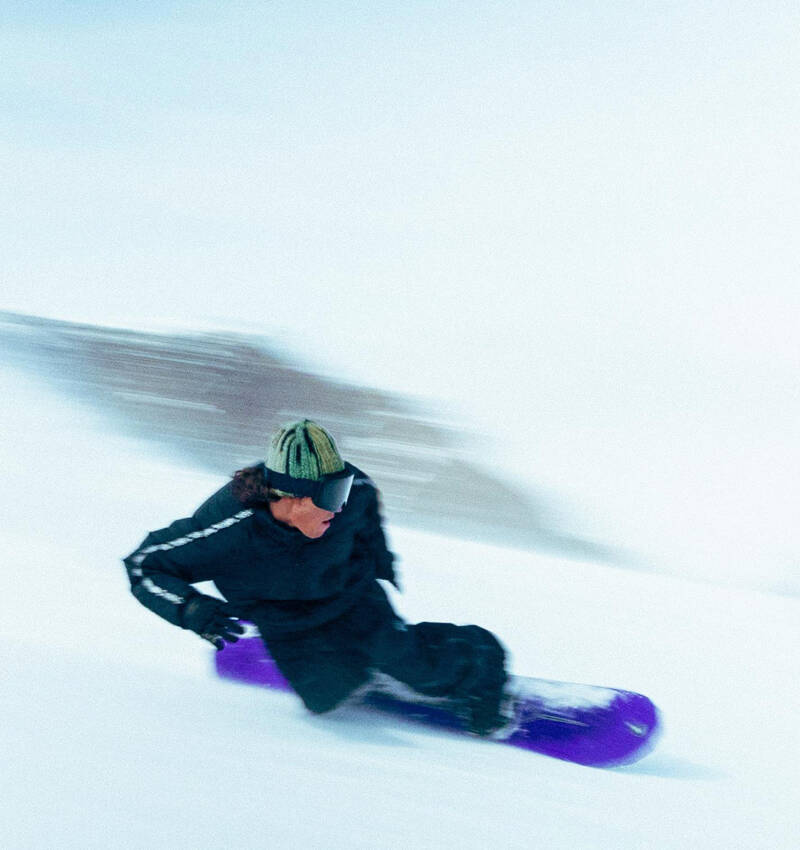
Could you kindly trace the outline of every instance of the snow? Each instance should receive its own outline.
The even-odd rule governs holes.
[[[8,164],[0,189],[3,223],[2,309],[118,327],[248,330],[268,338],[317,373],[435,403],[435,414],[464,437],[464,456],[521,489],[545,494],[563,529],[633,554],[640,572],[389,526],[405,586],[394,602],[408,618],[480,623],[501,635],[520,674],[639,690],[660,705],[667,731],[654,753],[630,768],[599,772],[492,745],[350,714],[312,720],[290,696],[263,693],[212,678],[207,645],[151,615],[130,596],[120,561],[151,530],[191,511],[222,482],[147,443],[122,437],[98,414],[21,372],[0,367],[3,502],[0,639],[0,847],[7,848],[512,848],[782,850],[800,844],[798,753],[800,606],[800,445],[797,127],[797,7],[795,3],[539,4],[528,3],[212,4],[208,3],[9,4],[1,37],[5,103],[0,149]]]
[[[528,848],[790,848],[797,838],[797,683],[799,600],[467,542],[389,525],[406,591],[393,599],[406,618],[477,622],[496,631],[511,650],[515,672],[555,679],[623,687],[648,693],[664,712],[665,733],[655,751],[638,764],[606,772],[502,747],[344,710],[329,718],[310,718],[292,695],[269,693],[219,680],[211,674],[211,650],[203,641],[156,618],[130,596],[120,560],[146,532],[190,511],[222,482],[173,463],[146,445],[111,434],[102,420],[23,374],[7,370],[0,374],[0,392],[15,403],[2,409],[5,524],[2,540],[4,614],[1,623],[3,699],[0,747],[4,755],[0,845],[15,850],[44,848],[227,848],[232,846],[356,848]]]

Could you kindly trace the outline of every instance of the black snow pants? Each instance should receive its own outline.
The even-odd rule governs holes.
[[[403,683],[423,695],[452,698],[455,703],[487,699],[496,704],[506,678],[505,651],[495,636],[481,627],[427,622],[407,625],[394,611],[377,581],[360,600],[340,618],[313,629],[283,637],[264,637],[267,648],[279,668],[311,712],[320,713],[333,709],[380,671]]]

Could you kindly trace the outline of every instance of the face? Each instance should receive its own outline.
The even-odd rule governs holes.
[[[290,503],[286,522],[296,528],[304,535],[309,538],[315,539],[324,535],[335,515],[333,512],[325,510],[316,506],[310,497],[287,499]]]

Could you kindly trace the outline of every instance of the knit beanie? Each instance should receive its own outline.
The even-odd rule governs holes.
[[[266,460],[266,466],[270,470],[297,478],[316,481],[327,475],[344,471],[345,464],[331,435],[325,429],[307,419],[285,424],[273,436]]]

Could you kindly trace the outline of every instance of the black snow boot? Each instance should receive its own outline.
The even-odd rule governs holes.
[[[495,691],[480,696],[474,695],[467,699],[459,713],[464,720],[469,732],[477,736],[497,738],[504,738],[512,734],[516,727],[516,700],[513,694],[502,687],[499,692]]]

